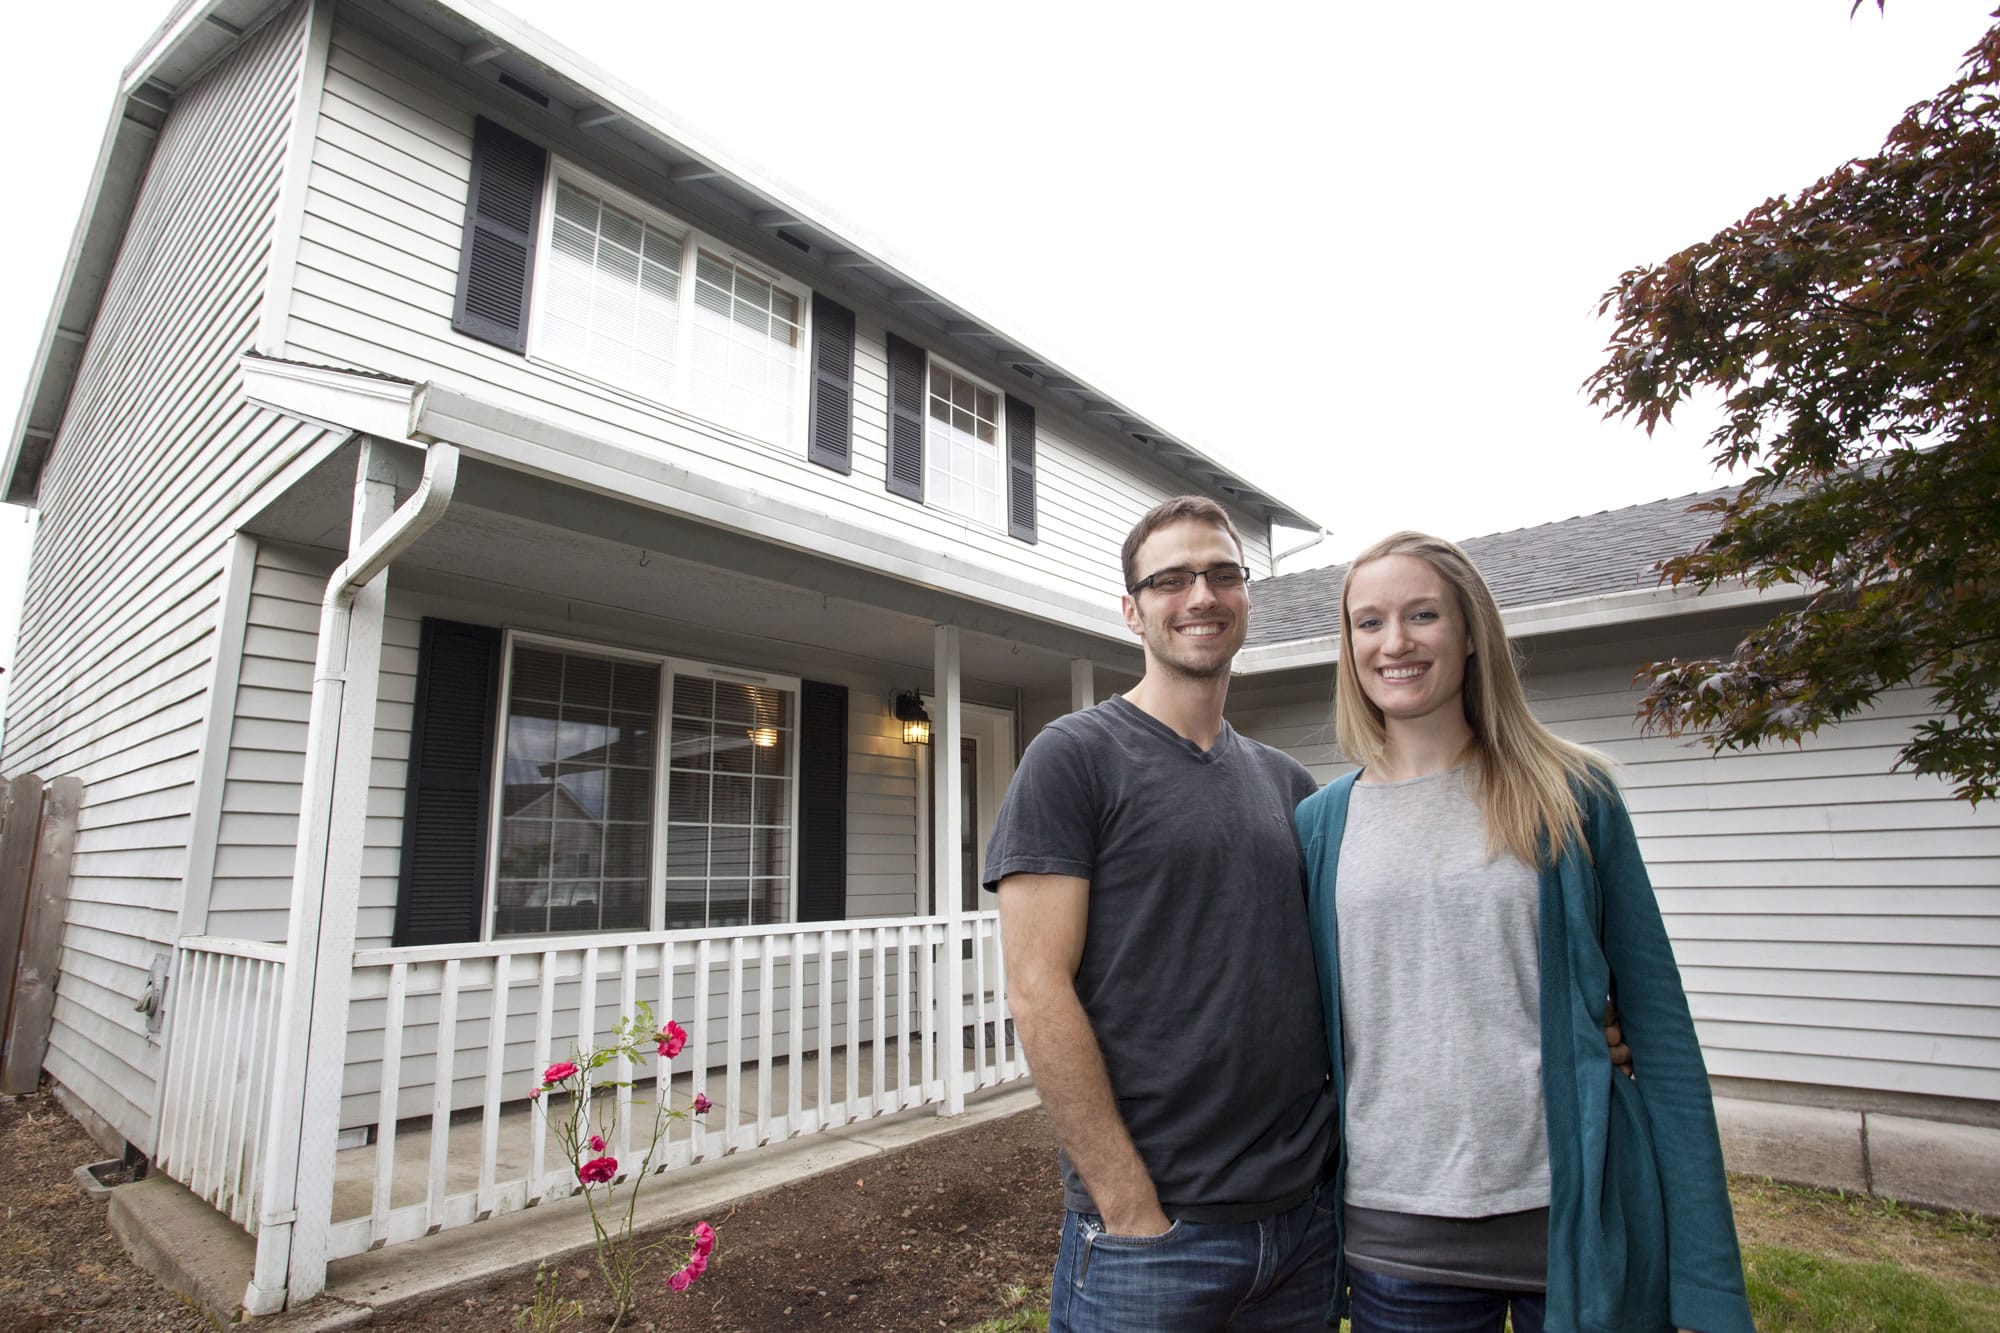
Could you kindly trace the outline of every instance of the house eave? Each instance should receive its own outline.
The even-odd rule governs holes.
[[[58,435],[76,375],[161,128],[176,92],[239,42],[245,33],[284,7],[265,0],[188,0],[171,13],[125,70],[31,368],[15,424],[0,459],[0,500],[34,507],[41,474]]]
[[[1606,627],[1635,626],[1699,612],[1710,612],[1774,603],[1806,596],[1809,590],[1794,584],[1781,584],[1768,589],[1741,587],[1700,592],[1691,587],[1658,586],[1502,609],[1502,617],[1509,639],[1551,635]],[[1307,667],[1328,667],[1339,661],[1339,634],[1327,634],[1302,639],[1266,644],[1243,650],[1236,659],[1236,674],[1253,675]]]
[[[805,260],[895,308],[903,319],[919,325],[941,349],[957,348],[971,362],[993,359],[1022,373],[1029,384],[1185,480],[1190,488],[1211,493],[1268,523],[1311,530],[1322,526],[1089,382],[946,294],[939,283],[827,206],[735,157],[650,98],[502,9],[481,0],[378,0],[437,36],[456,42],[466,28],[477,34],[473,41],[459,44],[460,58],[476,69],[528,83],[552,100],[546,113],[576,131],[629,151],[635,138],[645,143],[659,171],[686,184],[728,185],[713,197],[763,232],[786,232],[812,244]]]
[[[637,503],[766,542],[1040,621],[1118,650],[1104,660],[1120,660],[1131,653],[1131,636],[1116,610],[1038,581],[905,540],[896,533],[863,528],[846,519],[668,462],[437,383],[422,384],[359,372],[279,361],[246,352],[238,361],[245,399],[273,411],[328,428],[417,443],[450,442],[471,458],[558,483]]]

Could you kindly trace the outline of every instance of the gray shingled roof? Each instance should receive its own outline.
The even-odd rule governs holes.
[[[1654,587],[1657,583],[1656,563],[1690,548],[1716,526],[1713,515],[1687,513],[1690,505],[1730,493],[1735,488],[1723,488],[1460,541],[1462,546],[1486,578],[1501,608],[1539,605]],[[1342,564],[1280,576],[1253,584],[1254,611],[1247,648],[1315,638],[1338,633],[1340,592],[1348,566]]]

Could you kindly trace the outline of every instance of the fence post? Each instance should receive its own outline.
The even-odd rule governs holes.
[[[36,1089],[50,1033],[71,860],[82,790],[79,778],[64,775],[49,784],[40,803],[39,829],[24,818],[21,840],[34,846],[29,898],[7,1024],[4,1066],[0,1066],[0,1094],[32,1093]]]

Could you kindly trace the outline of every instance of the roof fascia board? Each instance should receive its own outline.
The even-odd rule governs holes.
[[[325,427],[418,444],[436,440],[456,444],[470,457],[676,513],[723,528],[1048,623],[1130,651],[1130,633],[1116,612],[1037,581],[994,570],[870,529],[653,458],[435,383],[424,385],[247,355],[238,359],[246,397],[260,406]]]
[[[339,432],[359,432],[394,441],[408,441],[418,387],[415,383],[246,354],[237,358],[245,398],[256,405]]]
[[[1114,611],[1028,578],[977,566],[954,555],[907,542],[894,532],[870,529],[653,458],[635,454],[578,432],[431,382],[419,390],[409,434],[417,442],[441,441],[456,444],[470,456],[669,511],[735,532],[1019,614],[1125,647],[1130,633]]]
[[[1702,592],[1689,587],[1658,587],[1503,609],[1502,617],[1509,639],[1557,634],[1595,628],[1644,624],[1697,612],[1725,610],[1797,599],[1810,595],[1805,586],[1786,582],[1767,589],[1742,587]],[[1235,666],[1236,674],[1253,675],[1303,667],[1334,665],[1339,657],[1339,634],[1327,634],[1299,640],[1262,645],[1239,653]]]
[[[53,445],[91,329],[164,117],[153,108],[121,94],[109,119],[39,342],[0,469],[0,499],[33,507],[42,463]],[[18,476],[31,435],[43,443],[33,462],[35,477],[31,483]]]
[[[1051,359],[1034,354],[1031,343],[1011,336],[945,293],[938,282],[844,216],[801,191],[744,163],[645,95],[508,12],[483,0],[424,0],[430,7],[456,16],[517,57],[590,94],[589,116],[595,121],[612,114],[657,137],[759,197],[767,211],[788,216],[837,243],[837,250],[856,255],[889,279],[885,303],[908,306],[912,299],[943,308],[945,324],[963,321],[980,326],[999,347],[1017,349],[1050,385],[1036,385],[1047,393],[1070,393],[1080,400],[1070,413],[1081,417],[1092,402],[1110,409],[1173,448],[1153,448],[1172,469],[1178,454],[1215,473],[1220,480],[1188,480],[1213,491],[1230,482],[1254,500],[1222,492],[1222,498],[1268,521],[1313,530],[1323,524],[1271,498],[1271,492],[1150,422]],[[1148,448],[1124,435],[1114,435],[1123,448]],[[930,341],[950,332],[926,329]]]

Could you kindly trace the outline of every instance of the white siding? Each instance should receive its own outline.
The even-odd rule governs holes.
[[[40,491],[42,518],[30,573],[6,737],[6,771],[77,774],[84,788],[48,1069],[123,1135],[146,1146],[158,1048],[134,1008],[153,956],[168,951],[176,930],[231,518],[273,467],[312,444],[318,432],[244,408],[231,391],[233,361],[254,336],[282,156],[298,77],[303,10],[294,9],[266,26],[179,98],[164,126],[104,297]]]
[[[1613,665],[1587,666],[1551,653],[1529,673],[1529,689],[1539,715],[1566,738],[1595,747],[1614,759],[1676,952],[1712,1075],[1990,1101],[2000,1100],[2000,810],[1957,802],[1945,783],[1890,772],[1897,749],[1928,712],[1921,691],[1895,691],[1867,715],[1799,745],[1711,757],[1703,744],[1640,735],[1633,720],[1640,691],[1630,683],[1636,665],[1689,646],[1662,639],[1630,645]],[[1323,782],[1348,767],[1333,750],[1330,669],[1306,679],[1238,681],[1230,716],[1244,732],[1297,753]]]
[[[1117,550],[1131,524],[1147,507],[1186,488],[1168,472],[1039,397],[1037,415],[1040,542],[1031,546],[968,524],[945,511],[892,497],[884,489],[886,398],[883,314],[861,303],[856,358],[854,471],[845,477],[805,462],[802,410],[796,440],[770,445],[455,333],[450,328],[475,110],[485,95],[460,70],[420,65],[362,18],[344,10],[335,26],[287,328],[288,353],[301,359],[357,365],[419,380],[436,379],[617,445],[855,525],[998,570],[1024,571],[1099,598],[1119,593]],[[771,266],[796,272],[787,247],[746,227],[709,217],[533,117],[532,109],[501,104],[496,113],[525,116],[534,135],[596,172],[755,253]],[[1260,574],[1268,569],[1268,529],[1247,522],[1250,563]]]

